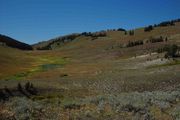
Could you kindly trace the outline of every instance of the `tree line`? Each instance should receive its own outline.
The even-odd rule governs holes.
[[[148,32],[152,31],[155,27],[163,27],[170,26],[174,26],[176,22],[180,22],[180,19],[176,19],[176,20],[165,21],[158,24],[150,25],[144,28],[144,32]]]

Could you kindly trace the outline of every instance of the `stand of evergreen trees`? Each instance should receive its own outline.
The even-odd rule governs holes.
[[[126,47],[132,47],[140,45],[143,45],[143,40],[139,40],[137,41],[129,41]]]
[[[166,58],[172,57],[172,58],[180,56],[178,55],[178,51],[180,51],[180,47],[176,46],[178,45],[172,44],[174,45],[166,45],[162,48],[160,48],[156,51],[159,53],[161,53],[166,52],[165,57]]]
[[[148,32],[152,31],[155,27],[163,27],[170,26],[174,26],[176,22],[180,22],[180,19],[176,19],[176,20],[165,21],[158,24],[150,25],[149,26],[144,28],[144,32]]]
[[[153,26],[152,25],[148,25],[150,26],[144,28],[145,33],[146,32],[149,32],[153,30]]]

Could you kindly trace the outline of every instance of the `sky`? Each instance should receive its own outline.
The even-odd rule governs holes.
[[[93,32],[102,30],[119,28],[132,29],[145,26],[152,24],[158,23],[163,21],[168,20],[180,18],[180,0],[0,0],[0,33],[11,37],[26,43],[32,44],[49,39],[60,36],[73,33],[89,32]]]

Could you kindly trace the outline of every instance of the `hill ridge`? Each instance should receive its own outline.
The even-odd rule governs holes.
[[[0,41],[1,45],[6,46],[8,46],[13,48],[17,48],[23,50],[32,50],[33,49],[31,45],[21,42],[12,38],[5,35],[1,35],[0,33]]]

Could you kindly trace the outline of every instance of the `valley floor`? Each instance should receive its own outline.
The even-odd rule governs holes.
[[[142,55],[130,56],[132,55],[120,56],[110,53],[103,52],[94,56],[87,56],[77,57],[77,53],[73,52],[69,55],[67,52],[47,51],[35,51],[29,52],[22,53],[26,56],[22,59],[32,60],[28,63],[21,66],[26,66],[26,69],[21,70],[17,70],[17,73],[8,76],[2,77],[0,86],[3,93],[1,96],[5,95],[5,99],[10,99],[5,104],[1,102],[0,117],[4,119],[54,119],[82,119],[86,120],[102,119],[125,119],[129,120],[134,119],[141,120],[148,119],[167,120],[180,119],[180,80],[179,82],[180,76],[179,72],[180,70],[180,62],[179,58],[174,59],[164,59],[162,54],[155,53]],[[25,89],[27,82],[32,83],[38,92],[35,94],[30,93]],[[20,83],[22,87],[22,91],[19,91],[18,87],[18,83]],[[4,90],[6,85],[11,94]]]

